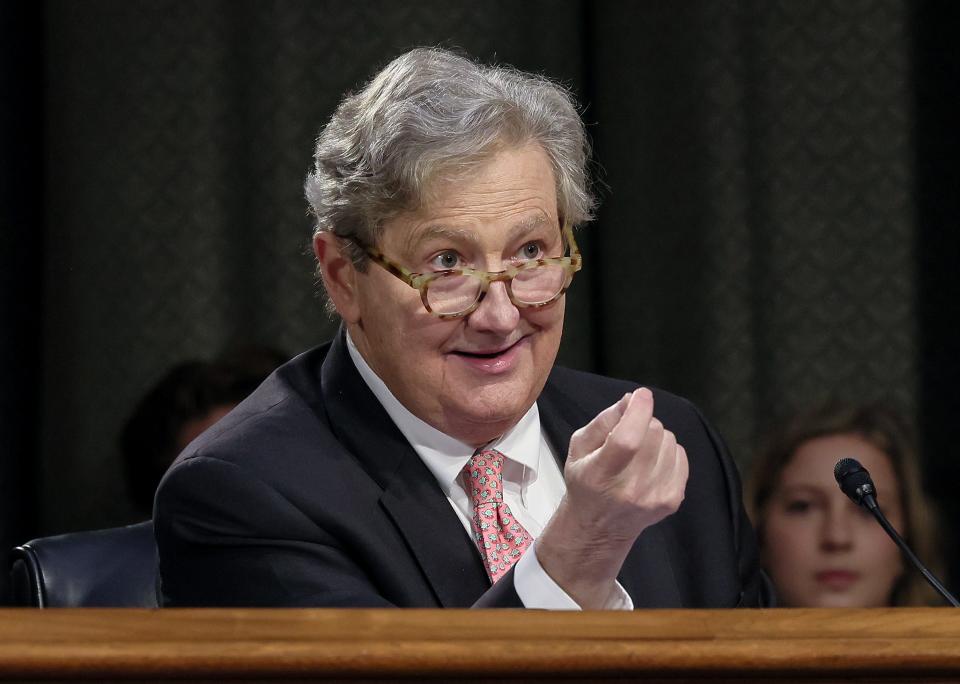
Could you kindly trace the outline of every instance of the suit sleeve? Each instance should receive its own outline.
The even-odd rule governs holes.
[[[279,492],[230,463],[200,456],[186,460],[170,470],[158,489],[154,514],[161,581],[161,604],[165,606],[332,606],[381,607],[391,605],[377,592],[363,570],[355,564],[333,536],[325,534]]]
[[[755,533],[743,506],[741,481],[736,466],[723,439],[709,423],[697,407],[691,404],[718,454],[720,463],[724,473],[728,491],[729,515],[731,520],[741,588],[739,600],[737,607],[770,607],[775,604],[772,585],[759,567],[758,551]]]

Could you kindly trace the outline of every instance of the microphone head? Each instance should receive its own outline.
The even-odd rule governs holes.
[[[834,472],[835,479],[843,492],[858,505],[865,504],[864,497],[873,498],[876,494],[875,487],[868,472],[857,460],[850,458],[843,458],[835,465]]]

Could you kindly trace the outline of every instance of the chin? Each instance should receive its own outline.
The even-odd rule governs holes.
[[[814,607],[831,608],[853,608],[868,607],[861,598],[850,594],[829,594],[818,597],[813,605]]]
[[[508,403],[479,401],[471,404],[461,405],[447,411],[446,422],[455,434],[450,435],[467,443],[477,445],[488,442],[498,437],[515,425],[523,416],[528,408],[518,403],[512,405]]]
[[[461,415],[461,423],[479,426],[488,425],[501,425],[508,422],[511,426],[522,418],[527,409],[520,405],[512,406],[501,403],[495,405],[479,406],[475,405],[467,408]]]

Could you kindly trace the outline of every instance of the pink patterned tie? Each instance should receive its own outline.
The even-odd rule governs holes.
[[[514,517],[503,499],[502,470],[505,456],[497,450],[489,449],[476,452],[463,469],[466,477],[466,484],[474,505],[473,526],[474,538],[483,557],[492,583],[500,579],[513,565],[534,540]]]

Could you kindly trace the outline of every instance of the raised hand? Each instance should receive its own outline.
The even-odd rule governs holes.
[[[575,432],[571,440],[565,471],[567,493],[538,541],[537,554],[541,567],[583,608],[600,607],[606,602],[623,561],[637,537],[647,528],[676,511],[682,502],[688,473],[686,452],[673,435],[653,414],[653,396],[649,389],[641,388],[629,394],[597,415],[589,424]]]

